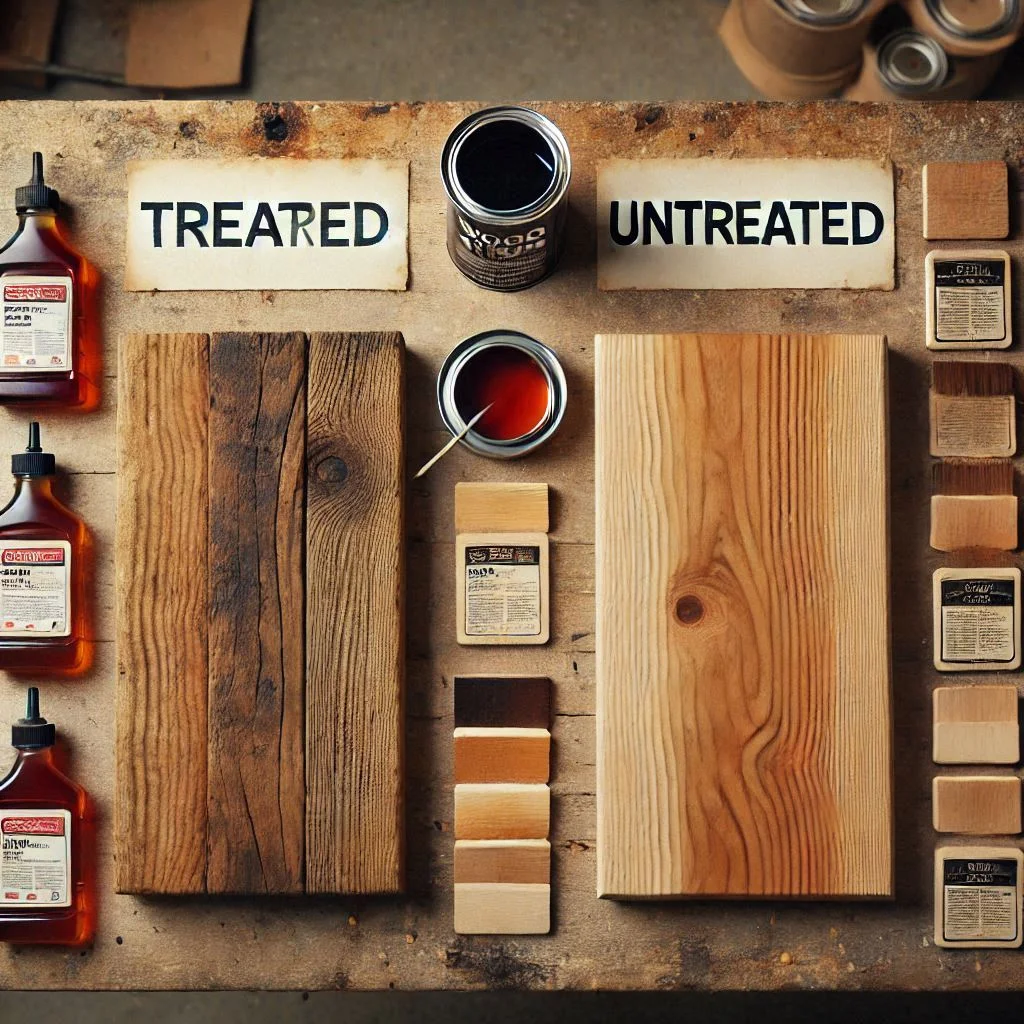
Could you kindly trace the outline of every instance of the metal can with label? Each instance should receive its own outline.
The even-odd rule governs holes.
[[[447,245],[452,261],[464,275],[481,287],[501,291],[516,291],[532,286],[550,274],[558,260],[563,246],[571,163],[568,145],[558,126],[542,114],[521,106],[502,106],[481,110],[464,119],[449,136],[441,157],[441,176],[448,197]]]

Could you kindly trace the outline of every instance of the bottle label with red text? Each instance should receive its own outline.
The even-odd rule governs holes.
[[[71,370],[71,352],[73,291],[71,278],[66,276],[31,276],[14,275],[0,277],[0,295],[2,299],[2,327],[0,331],[0,370],[18,373],[65,372]]]
[[[29,907],[35,904],[44,904],[50,907],[67,907],[71,905],[71,814],[65,809],[0,809],[0,905]]]
[[[71,634],[71,545],[66,541],[0,540],[0,639],[15,636],[63,637]]]

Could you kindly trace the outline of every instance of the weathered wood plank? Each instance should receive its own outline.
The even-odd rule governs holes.
[[[209,510],[209,731],[207,892],[279,893],[303,890],[305,818],[304,747],[304,629],[305,395],[306,341],[302,334],[219,334],[210,339]]]
[[[207,522],[208,338],[204,335],[129,335],[121,340],[119,366],[117,554],[116,566],[118,615],[117,742],[115,808],[116,886],[118,892],[198,893],[205,887],[207,820]]]
[[[307,456],[306,783],[306,888],[308,892],[368,893],[401,891],[404,875],[403,788],[404,706],[404,342],[398,334],[315,334],[309,343]]]

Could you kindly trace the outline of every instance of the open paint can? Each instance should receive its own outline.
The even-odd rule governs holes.
[[[447,428],[455,435],[464,430],[468,422],[483,409],[490,406],[488,411],[460,442],[479,455],[500,459],[518,458],[543,445],[556,431],[565,413],[567,392],[564,372],[553,350],[532,337],[515,331],[495,330],[475,335],[459,343],[447,357],[438,376],[437,395],[440,413]]]

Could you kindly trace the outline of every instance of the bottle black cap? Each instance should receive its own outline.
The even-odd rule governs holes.
[[[54,724],[50,723],[39,715],[39,692],[37,687],[30,687],[28,691],[26,716],[16,721],[12,727],[12,745],[19,750],[32,750],[41,749],[54,745],[56,732]]]
[[[15,194],[15,205],[17,213],[24,212],[29,209],[46,209],[57,210],[59,203],[59,195],[57,190],[46,185],[44,180],[43,165],[43,158],[41,152],[34,152],[32,159],[32,175],[29,183],[16,189]]]
[[[56,471],[55,456],[51,453],[43,452],[41,447],[39,422],[34,421],[29,424],[29,443],[24,453],[17,453],[12,456],[12,472],[15,476],[36,477],[54,475]]]

